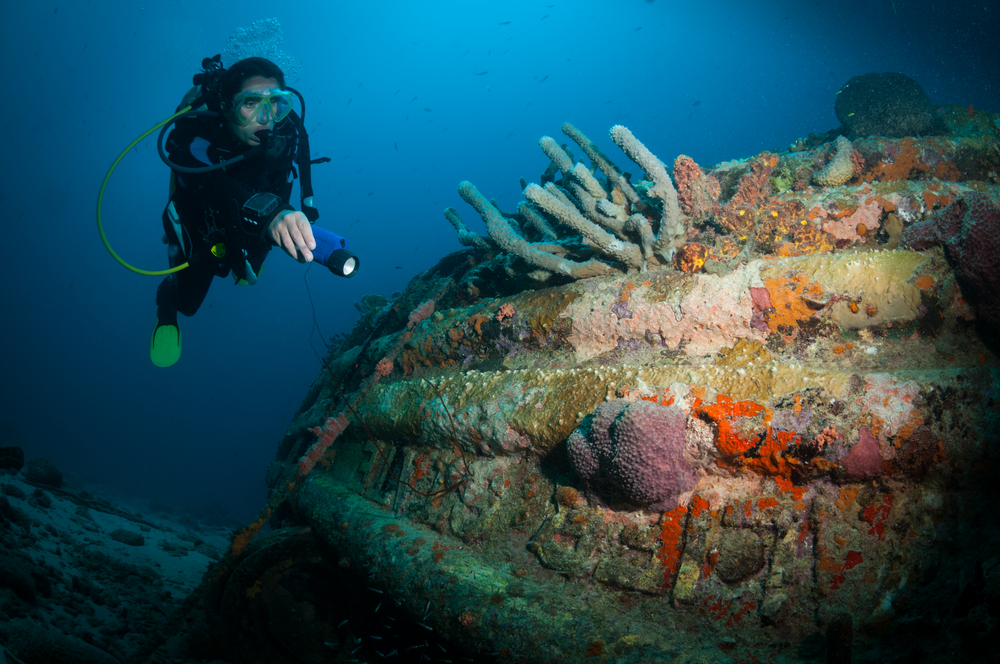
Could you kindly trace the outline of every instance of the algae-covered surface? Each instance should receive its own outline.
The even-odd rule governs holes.
[[[956,276],[956,253],[939,245],[913,250],[905,233],[976,191],[997,198],[997,185],[980,169],[966,173],[961,163],[918,169],[923,154],[946,149],[931,139],[855,142],[864,157],[852,179],[839,187],[802,186],[803,151],[780,153],[705,170],[722,185],[689,230],[673,261],[581,279],[542,273],[525,259],[471,247],[414,280],[402,295],[370,309],[316,380],[279,449],[276,470],[304,455],[327,418],[343,412],[350,423],[272,521],[307,529],[326,547],[325,564],[373,610],[350,618],[327,643],[345,661],[411,652],[437,661],[792,662],[892,661],[919,652],[925,662],[990,656],[1000,600],[997,523],[1000,373],[997,338],[976,314],[996,294],[973,292],[974,282]],[[625,488],[652,481],[667,497],[654,503],[623,499]],[[675,483],[645,471],[667,459],[688,469],[691,480]],[[391,602],[406,631],[379,620],[380,602]],[[878,154],[911,155],[910,171],[893,170]],[[656,221],[657,207],[644,198],[633,206]],[[615,206],[633,205],[605,181]],[[961,132],[955,131],[948,150],[961,151]],[[639,197],[656,188],[638,183]]]

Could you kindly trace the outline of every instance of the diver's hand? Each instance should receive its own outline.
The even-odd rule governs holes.
[[[309,262],[313,260],[312,252],[316,247],[311,225],[305,215],[298,211],[291,211],[278,217],[269,225],[268,232],[275,244],[300,263]]]

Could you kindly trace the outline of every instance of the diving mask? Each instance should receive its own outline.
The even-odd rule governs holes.
[[[242,125],[248,125],[255,120],[261,124],[276,123],[284,119],[292,109],[292,92],[285,90],[273,89],[271,90],[248,90],[238,95],[235,99],[232,107],[234,119]]]

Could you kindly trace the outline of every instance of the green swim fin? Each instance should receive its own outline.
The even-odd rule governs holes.
[[[159,367],[170,367],[179,360],[181,353],[181,333],[175,317],[174,321],[162,322],[158,319],[150,341],[150,358],[153,364]]]

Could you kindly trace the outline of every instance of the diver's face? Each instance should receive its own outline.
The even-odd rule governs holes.
[[[253,109],[239,107],[232,110],[233,115],[230,119],[229,123],[231,131],[241,143],[251,146],[259,146],[260,142],[254,134],[262,130],[272,130],[274,125],[273,119],[263,123],[259,122],[260,114],[253,113]],[[248,92],[258,92],[265,93],[271,90],[277,90],[280,86],[276,79],[256,76],[246,80],[241,89],[234,97],[231,104]],[[236,116],[240,116],[244,119],[253,117],[246,125],[238,122]]]

